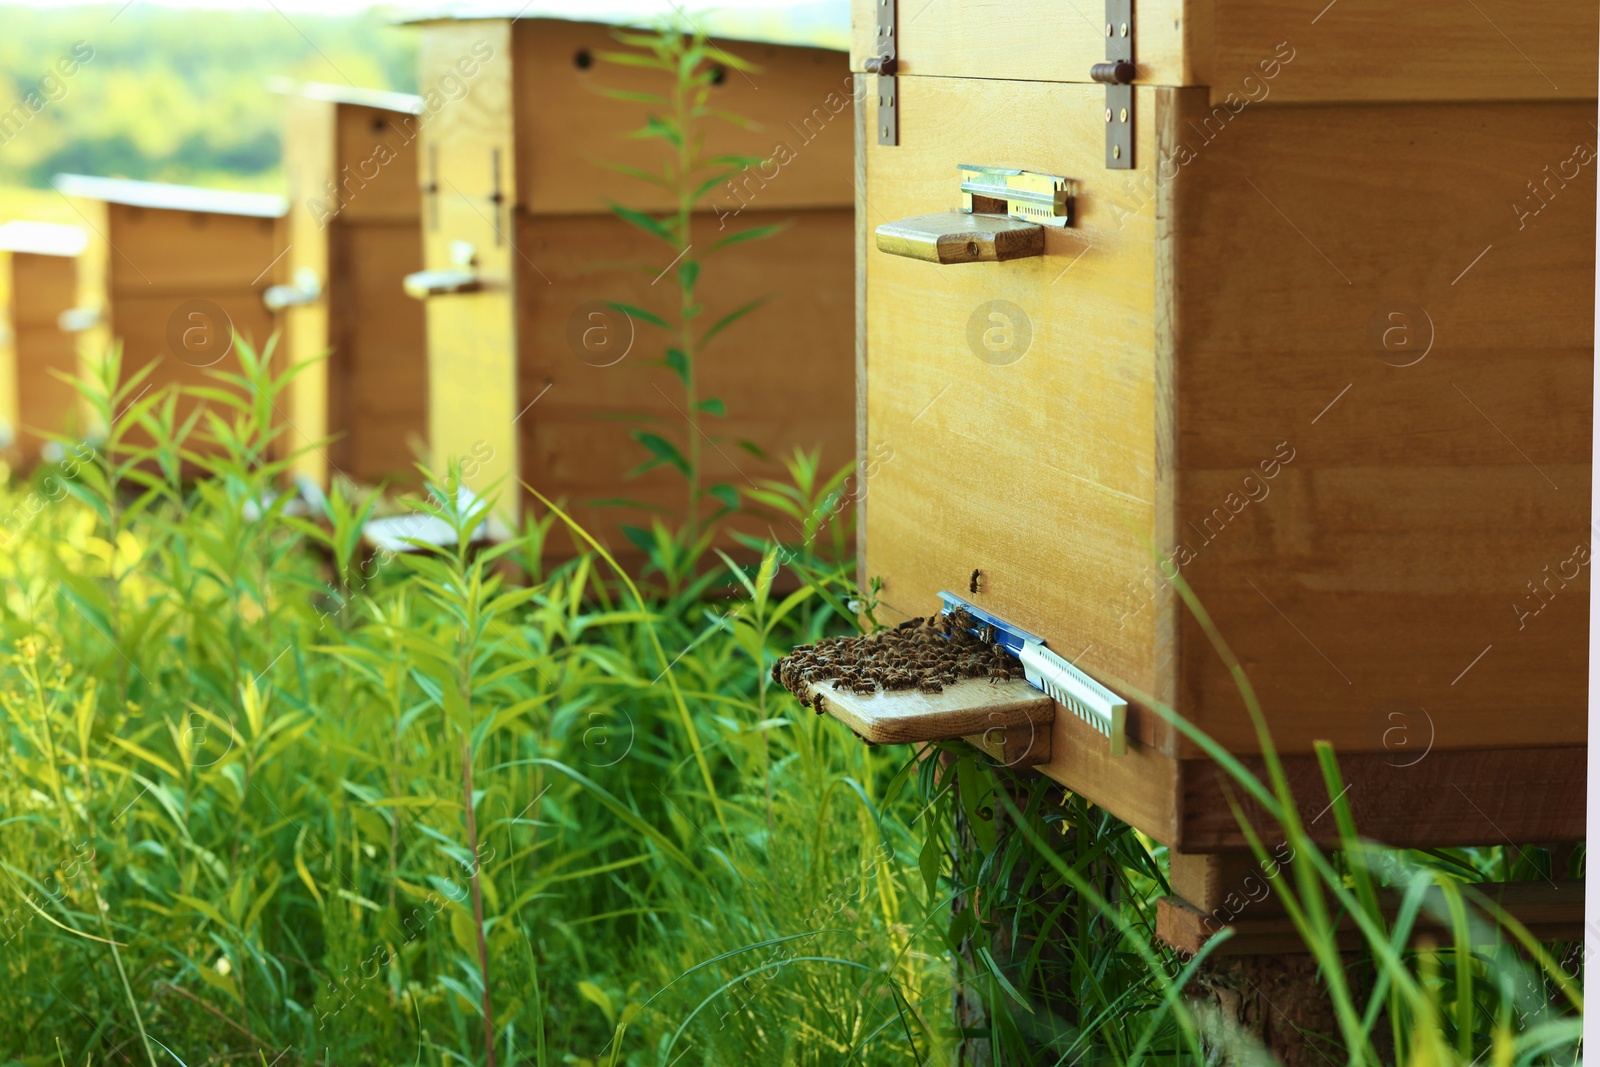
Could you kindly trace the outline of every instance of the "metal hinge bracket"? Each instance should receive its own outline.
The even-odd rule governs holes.
[[[896,20],[897,0],[875,0],[877,19],[876,54],[866,59],[863,65],[865,71],[875,76],[878,99],[875,124],[878,144],[896,147],[899,143]]]
[[[1133,0],[1105,0],[1105,14],[1106,62],[1094,65],[1090,71],[1092,80],[1106,84],[1106,98],[1104,116],[1106,128],[1106,167],[1110,169],[1132,169],[1134,165],[1134,93],[1131,83],[1138,72],[1134,63],[1133,20]]]

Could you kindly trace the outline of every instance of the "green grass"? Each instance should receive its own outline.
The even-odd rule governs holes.
[[[242,345],[240,374],[198,394],[206,410],[182,420],[172,395],[119,380],[115,361],[82,390],[106,431],[0,499],[4,807],[0,814],[0,1064],[949,1064],[959,1051],[950,997],[959,980],[986,1020],[965,1035],[1003,1065],[1250,1062],[1249,1036],[1182,995],[1204,960],[1180,960],[1153,940],[1154,899],[1166,890],[1164,849],[1036,775],[1012,775],[958,744],[919,764],[906,749],[869,749],[770,682],[771,664],[796,643],[853,629],[872,607],[847,583],[849,530],[840,485],[802,457],[760,498],[814,536],[808,545],[765,546],[760,567],[712,566],[666,530],[645,575],[622,576],[598,548],[546,572],[541,548],[564,518],[553,503],[495,550],[366,557],[356,535],[371,503],[336,490],[325,525],[286,515],[275,399],[286,383]],[[1314,1038],[1331,1063],[1496,1064],[1575,1063],[1578,1001],[1558,963],[1535,946],[1472,946],[1470,894],[1448,895],[1457,942],[1417,951],[1407,939],[1427,885],[1554,874],[1543,851],[1378,852],[1362,842],[1338,803],[1343,849],[1319,851],[1299,828],[1272,759],[1259,782],[1215,748],[1245,792],[1282,823],[1297,862],[1273,883],[1318,959],[1339,1030]],[[1330,944],[1333,916],[1357,915],[1372,983],[1352,982]],[[434,494],[406,505],[469,532],[481,515],[457,510],[448,469]],[[1410,893],[1401,921],[1388,925],[1373,904],[1376,880]],[[1330,798],[1340,793],[1336,762],[1325,752]]]
[[[550,515],[495,552],[363,559],[355,546],[360,512],[335,493],[331,531],[257,506],[284,466],[270,457],[272,383],[244,352],[257,401],[218,390],[187,434],[155,394],[136,401],[73,469],[42,474],[5,501],[31,517],[7,531],[3,676],[5,944],[0,946],[0,1050],[22,1062],[256,1063],[486,1063],[485,1004],[498,1063],[837,1062],[854,1047],[861,1062],[903,1062],[930,1047],[949,981],[924,900],[907,881],[917,845],[899,805],[883,796],[907,753],[871,751],[770,688],[770,663],[795,642],[849,626],[813,588],[774,597],[774,568],[694,583],[676,596],[627,584],[595,553],[539,574]],[[106,424],[139,389],[137,383],[88,389]],[[465,818],[463,751],[470,752],[475,840]],[[419,500],[416,506],[469,529],[477,519]]]

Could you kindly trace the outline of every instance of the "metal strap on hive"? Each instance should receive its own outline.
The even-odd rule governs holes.
[[[1134,95],[1131,83],[1137,73],[1134,58],[1133,0],[1106,0],[1105,11],[1106,62],[1093,65],[1090,73],[1092,80],[1107,84],[1105,109],[1106,139],[1106,166],[1110,169],[1132,169],[1134,165]]]

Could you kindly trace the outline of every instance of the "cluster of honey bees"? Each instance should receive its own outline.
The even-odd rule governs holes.
[[[993,681],[1024,678],[1022,664],[995,640],[994,628],[980,625],[969,613],[959,609],[950,613],[908,620],[897,627],[870,635],[828,638],[796,648],[773,666],[772,679],[796,695],[802,705],[813,707],[819,714],[824,710],[822,694],[812,692],[814,683],[831,682],[837,690],[871,696],[880,690],[936,693],[964,678],[988,678]]]

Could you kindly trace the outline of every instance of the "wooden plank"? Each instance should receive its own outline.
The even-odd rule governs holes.
[[[1088,82],[1090,67],[1105,60],[1104,4],[1092,3],[1042,6],[1017,0],[974,0],[921,7],[901,0],[897,25],[897,47],[900,75],[1066,82]],[[1135,55],[1142,81],[1165,85],[1184,84],[1184,38],[1193,3],[1140,1],[1134,4]],[[863,72],[865,59],[875,55],[875,0],[853,0],[851,70]],[[940,120],[936,112],[919,111],[901,101],[902,142],[933,132]]]
[[[1319,738],[1345,752],[1385,752],[1400,714],[1413,750],[1575,744],[1585,740],[1590,426],[1594,203],[1569,181],[1547,179],[1538,215],[1516,206],[1534,182],[1593,139],[1591,107],[1564,103],[1271,109],[1245,113],[1208,142],[1195,129],[1195,96],[1182,96],[1189,118],[1171,128],[1191,157],[1175,169],[1179,457],[1170,553],[1250,675],[1280,751],[1306,754]],[[1236,753],[1259,749],[1230,673],[1187,611],[1181,611],[1179,710]],[[1140,611],[1162,582],[1148,565],[1133,576]],[[1389,329],[1413,342],[1385,347]]]
[[[437,271],[452,266],[452,242],[464,242],[474,249],[483,290],[426,299],[429,397],[428,438],[434,466],[442,472],[449,461],[485,454],[491,460],[475,464],[465,482],[479,493],[498,482],[496,515],[514,526],[519,504],[515,418],[523,406],[517,391],[515,299],[518,273],[531,268],[513,246],[512,193],[516,186],[512,113],[513,64],[510,23],[498,20],[429,24],[423,31],[420,53],[421,91],[428,112],[421,143],[423,183],[437,183],[437,191],[423,197],[425,268]],[[498,187],[504,199],[497,205],[490,198]]]
[[[1176,589],[1153,556],[1164,547],[1174,544],[1181,521],[1178,506],[1179,468],[1179,354],[1182,338],[1177,310],[1186,281],[1181,253],[1187,244],[1179,240],[1185,220],[1179,211],[1177,182],[1164,179],[1161,162],[1181,135],[1180,125],[1186,113],[1183,100],[1199,96],[1199,90],[1164,89],[1156,91],[1154,113],[1146,116],[1154,125],[1159,158],[1146,162],[1132,193],[1133,199],[1113,206],[1113,212],[1143,213],[1147,201],[1155,218],[1155,336],[1153,367],[1155,438],[1154,518],[1151,545],[1136,577],[1120,590],[1121,620],[1149,611],[1155,667],[1152,680],[1152,696],[1170,708],[1177,707],[1183,653],[1181,615],[1184,609]],[[1176,756],[1181,746],[1178,731],[1163,721],[1154,733],[1164,754]]]
[[[166,294],[181,295],[198,288],[265,287],[275,281],[285,247],[275,219],[159,209],[111,204],[109,237],[116,249],[110,260],[110,285],[113,293]]]
[[[10,272],[14,309],[11,345],[15,354],[15,425],[21,462],[28,466],[36,462],[46,441],[42,434],[82,429],[77,414],[78,393],[56,375],[77,373],[75,338],[59,329],[57,316],[75,304],[78,267],[73,257],[10,252]]]
[[[122,345],[124,378],[155,360],[160,364],[147,381],[149,389],[216,384],[206,369],[239,370],[230,335],[235,331],[262,351],[276,327],[275,317],[262,305],[261,292],[283,277],[287,233],[281,219],[248,215],[218,214],[76,199],[72,202],[92,232],[78,266],[78,307],[101,312],[95,326],[78,334],[79,364],[92,364],[104,359],[114,341]],[[178,405],[180,421],[196,404],[193,400]],[[92,413],[85,412],[84,428],[93,433]]]
[[[260,350],[275,329],[274,316],[262,306],[258,292],[252,289],[207,290],[198,288],[179,295],[125,295],[114,299],[112,329],[124,348],[124,370],[127,375],[146,363],[160,359],[160,365],[150,379],[155,389],[180,382],[192,385],[217,384],[204,372],[207,368],[240,373],[236,350],[229,351],[213,363],[208,351],[203,357],[190,352],[174,352],[169,342],[168,324],[188,301],[205,301],[223,312],[219,319],[209,312],[201,313],[205,320],[193,319],[194,329],[206,331],[223,350],[228,345],[227,330],[230,325]]]
[[[956,212],[942,212],[901,219],[879,225],[876,230],[876,247],[881,252],[939,264],[999,262],[1044,254],[1044,228],[1038,224],[1015,220],[1008,217]]]
[[[96,373],[109,354],[112,341],[110,295],[110,257],[115,254],[108,238],[110,206],[104,202],[70,197],[67,202],[89,232],[83,252],[77,258],[76,310],[97,315],[94,325],[73,334],[80,377]],[[78,406],[79,420],[86,433],[101,433],[105,430],[88,404],[80,399]]]
[[[412,447],[426,440],[426,317],[421,304],[403,294],[403,278],[423,267],[417,145],[421,132],[419,116],[374,106],[299,96],[290,97],[285,159],[291,187],[289,278],[305,271],[322,286],[323,296],[314,302],[289,308],[284,315],[288,359],[297,362],[323,357],[321,363],[293,379],[291,428],[296,448],[332,435],[335,439],[298,457],[297,469],[322,483],[334,472],[363,483],[415,484]]]
[[[518,201],[537,214],[591,213],[617,202],[648,211],[676,208],[666,192],[602,166],[608,160],[659,174],[662,156],[659,140],[627,140],[624,134],[645,124],[651,106],[603,98],[601,87],[659,94],[667,91],[668,80],[658,72],[603,62],[599,54],[622,50],[610,25],[523,17],[517,21],[518,82]],[[845,54],[816,49],[717,40],[712,48],[757,64],[760,69],[747,74],[730,69],[712,92],[710,106],[739,115],[754,124],[753,130],[720,121],[707,125],[704,149],[708,155],[743,155],[770,161],[750,169],[712,196],[713,209],[724,212],[848,206],[854,197],[849,181],[852,146],[850,69]],[[579,55],[588,56],[590,65],[580,66]]]
[[[936,132],[892,149],[869,143],[865,227],[954,203],[959,195],[958,163],[1015,166],[1078,178],[1081,210],[1075,229],[1047,231],[1045,257],[951,269],[868,251],[867,270],[869,386],[867,448],[884,457],[869,485],[866,574],[884,577],[883,601],[898,618],[926,613],[939,589],[963,590],[974,568],[983,572],[978,604],[1030,632],[1130,697],[1151,691],[1155,676],[1152,614],[1120,616],[1121,585],[1145,560],[1153,523],[1156,421],[1152,362],[1155,234],[1150,213],[1120,218],[1103,205],[1109,191],[1121,196],[1141,175],[1104,169],[1101,119],[1080,109],[1097,92],[1093,87],[1020,82],[975,84],[951,79],[905,78],[899,99],[941,116]],[[992,122],[996,110],[1063,116],[1066,126]],[[1155,723],[1136,703],[1130,707],[1130,737],[1154,744]],[[987,341],[1016,343],[1024,327],[1031,333],[1027,349],[990,347]],[[1152,159],[1153,127],[1144,125],[1141,158]],[[1153,108],[1153,91],[1143,90],[1140,107]],[[1010,308],[990,303],[1003,294]]]
[[[347,104],[337,106],[336,168],[329,176],[341,189],[338,219],[347,224],[371,222],[415,224],[421,205],[417,148],[422,126],[421,116],[370,106]]]
[[[867,270],[870,242],[867,225],[862,222],[867,216],[866,196],[869,188],[866,145],[867,115],[866,77],[854,74],[854,208],[855,230],[854,253],[854,397],[855,469],[851,492],[856,524],[855,548],[857,588],[868,589],[866,570],[867,486],[868,475],[877,471],[868,452],[868,391],[869,375],[868,328],[869,320]]]
[[[20,367],[17,350],[16,306],[13,294],[13,252],[0,248],[0,431],[6,440],[0,441],[0,451],[10,463],[20,459],[20,438],[19,383]]]
[[[337,103],[295,95],[287,98],[283,161],[289,190],[288,243],[285,277],[291,279],[303,271],[314,275],[326,294],[340,283],[330,268],[329,223],[338,202],[326,189],[335,176]],[[326,486],[330,477],[330,444],[308,447],[324,440],[330,432],[330,315],[327,297],[311,303],[287,308],[281,315],[284,351],[290,365],[321,358],[323,362],[296,376],[290,383],[288,446],[301,454],[295,459],[295,470]]]
[[[1179,840],[1178,763],[1154,746],[1138,743],[1130,732],[1126,755],[1111,756],[1105,737],[1074,714],[1062,713],[1056,717],[1051,744],[1051,760],[1038,768],[1043,774],[1162,843]]]
[[[813,683],[811,691],[824,699],[824,710],[864,739],[877,744],[905,744],[952,739],[993,730],[1021,729],[1045,732],[1056,716],[1055,702],[1025,681],[969,679],[946,686],[938,694],[914,690],[857,694],[830,682]]]
[[[639,509],[595,505],[594,501],[627,497],[681,516],[686,506],[683,476],[665,467],[631,479],[627,473],[649,456],[631,434],[643,425],[682,445],[687,428],[681,385],[672,372],[648,363],[661,357],[667,335],[648,323],[605,311],[605,329],[615,332],[619,355],[591,355],[577,339],[589,313],[612,300],[671,315],[676,291],[652,283],[652,275],[618,269],[620,264],[663,260],[660,243],[607,216],[524,216],[519,219],[518,246],[539,269],[523,272],[518,396],[527,410],[517,424],[523,478],[549,498],[566,498],[576,519],[614,550],[629,552],[622,524],[649,526],[651,514]],[[734,244],[707,261],[702,274],[703,320],[712,323],[753,299],[767,303],[723,332],[699,357],[699,396],[723,400],[727,417],[703,416],[704,432],[717,441],[702,450],[707,485],[723,482],[746,491],[768,478],[787,478],[780,464],[797,448],[821,451],[822,468],[830,474],[850,462],[853,441],[851,404],[852,214],[844,209],[746,215],[739,226],[786,222],[789,227],[773,238]],[[764,537],[771,521],[748,515],[734,519],[731,528]],[[715,216],[700,215],[695,224],[698,241],[718,232]],[[737,441],[751,440],[773,459],[763,463],[738,446]],[[788,540],[801,540],[802,532],[779,522],[772,532]]]
[[[1258,955],[1308,952],[1291,919],[1286,916],[1252,912],[1225,926],[1205,911],[1180,898],[1166,897],[1158,901],[1156,936],[1185,955],[1193,955],[1224,929],[1231,929],[1233,936],[1213,950],[1216,955]],[[1584,924],[1582,879],[1553,882],[1472,884],[1461,887],[1487,897],[1525,926],[1533,937],[1542,942],[1575,941],[1583,937]],[[1440,919],[1449,913],[1442,890],[1430,889],[1409,943],[1454,944],[1455,937],[1451,923]],[[1473,924],[1473,945],[1514,944],[1512,936],[1499,930],[1488,916],[1468,902],[1469,912],[1482,918]],[[1366,938],[1347,913],[1335,921],[1335,939],[1343,951],[1356,951],[1366,946]],[[1379,909],[1390,924],[1400,911],[1401,893],[1393,889],[1380,889]]]
[[[1237,112],[1255,103],[1593,99],[1596,94],[1596,58],[1600,29],[1595,6],[1576,0],[1488,0],[1475,8],[1434,0],[1398,6],[1379,0],[1195,0],[1145,3],[1134,4],[1134,51],[1141,83],[1165,86],[1209,86],[1211,102]],[[1105,60],[1103,6],[1083,5],[1046,8],[1020,0],[973,0],[900,11],[897,29],[899,75],[1087,82],[1092,65]],[[875,0],[855,0],[850,69],[863,72],[865,59],[875,54]],[[902,107],[902,136],[914,139],[939,119]]]
[[[1348,788],[1343,796],[1362,837],[1395,847],[1438,847],[1580,840],[1585,834],[1586,748],[1572,747],[1459,750],[1437,749],[1418,761],[1413,753],[1339,754],[1340,772]],[[1248,848],[1227,798],[1239,799],[1247,816],[1266,842],[1281,841],[1281,830],[1213,762],[1196,759],[1179,761],[1181,817],[1177,835],[1157,838],[1185,852],[1215,852]],[[1322,846],[1339,843],[1328,790],[1314,756],[1286,756],[1282,760],[1304,827]],[[1266,774],[1259,757],[1246,757],[1243,762],[1260,778]]]
[[[1153,173],[1155,123],[1138,125],[1140,171],[1105,170],[1100,86],[902,77],[899,83],[902,114],[931,116],[927,125],[896,147],[865,144],[867,184],[857,225],[864,227],[959,204],[959,163],[1022,167],[1078,180],[1076,228],[1047,232],[1045,257],[951,269],[866,251],[866,417],[863,445],[877,463],[867,482],[865,576],[884,578],[880,609],[891,619],[927,614],[939,589],[966,590],[973,568],[983,572],[975,603],[1030,631],[1129,698],[1129,754],[1111,758],[1104,737],[1073,715],[1057,715],[1045,774],[1163,841],[1177,837],[1177,775],[1147,708],[1137,702],[1157,681],[1153,613],[1129,614],[1120,603],[1123,583],[1144,561],[1154,528],[1157,424],[1154,362],[1156,261],[1154,213],[1112,208],[1137,201]],[[1015,327],[1026,319],[1033,334],[1020,360],[1004,344],[984,345],[984,329]],[[996,114],[1052,115],[1051,123],[993,121]],[[1000,295],[1016,307],[996,321],[984,306]],[[1142,115],[1155,113],[1154,90],[1137,90]],[[975,316],[977,345],[968,342]]]
[[[1477,0],[1469,6],[1436,0],[1399,5],[1377,0],[1214,0],[1214,54],[1211,70],[1212,101],[1257,99],[1274,103],[1480,100],[1595,99],[1600,26],[1596,5],[1578,0]],[[1283,44],[1294,58],[1283,65],[1281,77],[1264,82],[1260,63],[1283,61]]]
[[[364,484],[386,483],[401,488],[419,487],[413,456],[426,445],[428,384],[425,310],[423,303],[406,296],[402,287],[404,276],[422,268],[422,247],[419,217],[414,213],[408,221],[342,220],[335,225],[336,268],[329,296],[333,321],[330,340],[336,354],[330,365],[336,379],[330,407],[333,416],[332,429],[346,435],[329,451],[342,473]]]
[[[1252,912],[1276,913],[1280,906],[1267,883],[1282,873],[1282,865],[1271,859],[1264,867],[1252,853],[1194,854],[1171,850],[1169,854],[1169,883],[1174,895],[1201,912],[1234,915],[1248,907]]]

